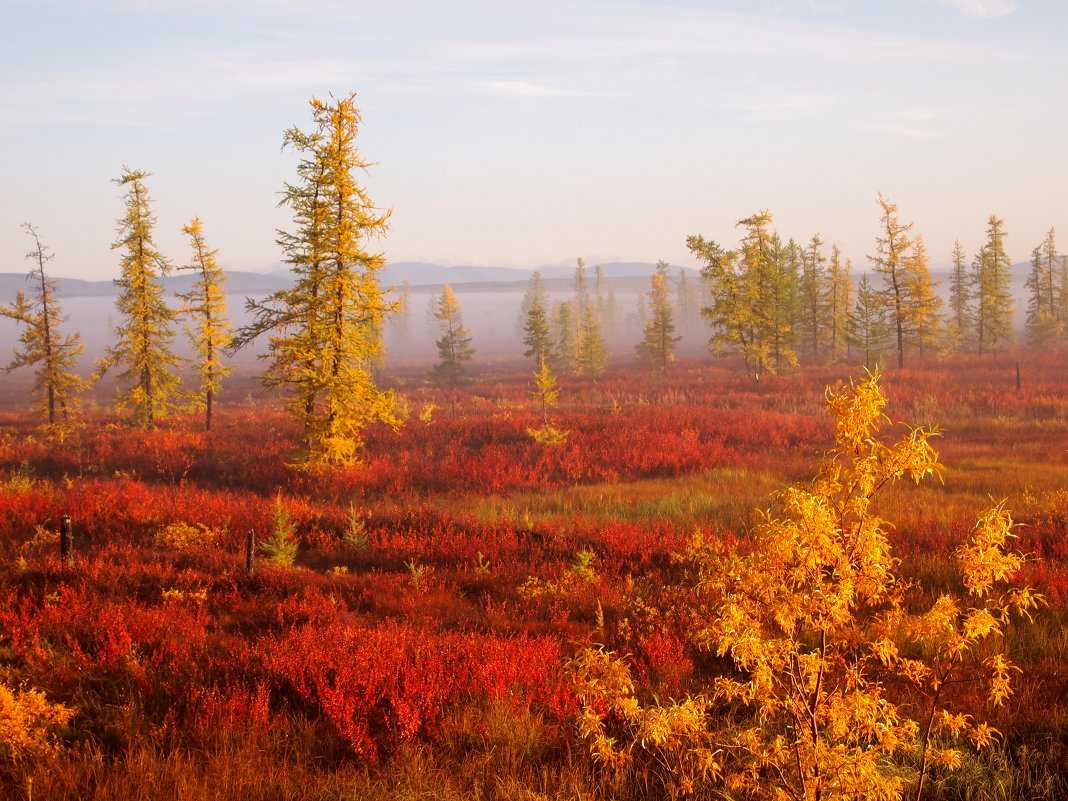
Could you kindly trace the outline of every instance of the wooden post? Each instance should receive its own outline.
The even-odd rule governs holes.
[[[1020,363],[1021,362],[1017,361],[1015,367],[1015,382],[1016,390],[1018,393],[1021,389],[1021,374]]]
[[[245,546],[245,568],[248,575],[252,575],[254,571],[255,547],[255,533],[253,528],[248,530]]]
[[[68,567],[73,564],[73,538],[71,517],[65,513],[61,518],[60,533],[60,555],[62,563]]]

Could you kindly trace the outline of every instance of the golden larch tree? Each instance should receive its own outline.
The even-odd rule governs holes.
[[[217,251],[208,247],[203,232],[203,224],[198,216],[181,229],[189,238],[193,256],[192,263],[178,269],[192,271],[196,274],[190,290],[177,296],[183,301],[183,312],[189,319],[187,331],[197,357],[197,368],[200,378],[199,403],[203,405],[205,416],[205,430],[211,431],[215,401],[223,378],[230,373],[230,368],[222,363],[223,352],[232,342],[232,330],[228,320],[225,293],[225,276],[217,261]]]
[[[121,289],[116,305],[123,319],[116,329],[117,342],[108,349],[98,367],[99,376],[116,365],[121,367],[117,405],[120,411],[130,410],[137,425],[148,428],[173,411],[180,399],[180,380],[175,370],[179,360],[172,350],[173,326],[178,313],[166,303],[163,278],[171,272],[171,265],[158,250],[154,240],[155,219],[145,181],[151,173],[125,167],[116,183],[126,190],[125,213],[118,223],[118,237],[111,248],[121,251],[121,277],[114,282]]]
[[[354,93],[328,102],[313,98],[310,102],[314,126],[309,133],[292,127],[284,134],[284,143],[299,152],[297,183],[285,185],[282,202],[293,210],[295,229],[280,233],[279,241],[295,275],[294,285],[263,300],[247,303],[254,320],[240,331],[234,343],[240,347],[265,332],[270,334],[266,384],[291,389],[291,407],[302,423],[307,462],[345,464],[360,459],[364,428],[378,421],[395,428],[401,422],[394,393],[378,388],[373,372],[384,351],[383,334],[384,317],[397,306],[387,300],[377,278],[384,264],[384,256],[369,249],[369,242],[387,231],[389,212],[378,210],[353,174],[370,166],[360,155],[355,144],[361,120]]]
[[[660,261],[650,279],[651,285],[648,294],[649,317],[645,327],[643,339],[636,347],[639,357],[659,372],[664,372],[675,359],[675,346],[679,339],[675,334],[674,315],[668,295],[667,276],[668,264]]]
[[[88,383],[75,372],[75,365],[84,348],[77,333],[63,334],[60,327],[64,320],[56,294],[55,282],[46,274],[46,266],[55,256],[42,241],[36,228],[30,222],[21,226],[33,241],[33,249],[25,256],[33,265],[27,277],[31,287],[29,293],[19,290],[13,305],[0,306],[0,316],[9,318],[22,326],[18,348],[6,371],[24,367],[35,367],[34,399],[37,407],[50,425],[55,424],[59,415],[66,421],[79,395]]]
[[[883,279],[882,293],[885,299],[896,346],[898,368],[903,367],[908,325],[909,303],[909,286],[907,278],[908,253],[912,244],[909,235],[912,224],[902,224],[899,219],[897,206],[879,193],[878,202],[882,213],[876,255],[868,257],[874,269]]]
[[[853,290],[850,274],[852,265],[848,259],[843,262],[840,250],[837,245],[832,245],[828,277],[829,284],[828,315],[829,340],[828,344],[830,357],[835,360],[844,356],[848,348],[848,339],[847,335],[849,316],[852,302]]]
[[[433,376],[438,383],[445,386],[454,387],[463,381],[465,363],[473,357],[474,350],[471,344],[472,338],[463,324],[461,308],[454,292],[449,284],[444,284],[441,293],[434,303],[433,314],[439,325],[441,335],[436,343],[440,360],[433,370]]]
[[[926,247],[922,236],[917,236],[906,262],[905,278],[907,303],[905,307],[906,321],[906,331],[908,342],[921,358],[932,354],[937,350],[941,336],[942,324],[941,314],[942,300],[936,293],[936,284],[932,279]]]

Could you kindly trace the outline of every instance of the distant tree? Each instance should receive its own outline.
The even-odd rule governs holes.
[[[977,349],[980,354],[995,349],[1011,340],[1012,328],[1013,300],[1011,290],[1011,262],[1004,248],[1005,235],[1004,222],[995,215],[988,217],[987,241],[973,263],[972,289],[975,294]]]
[[[525,356],[533,358],[536,364],[551,358],[552,352],[552,339],[546,307],[546,298],[541,282],[540,272],[535,272],[531,277],[524,300],[523,343],[526,347]]]
[[[643,340],[637,345],[637,351],[642,360],[660,372],[665,371],[670,363],[675,360],[675,346],[679,339],[675,334],[674,314],[668,297],[667,278],[668,263],[660,261],[651,278],[651,287],[648,293],[648,306],[650,310],[650,316],[645,328]]]
[[[579,305],[580,313],[574,370],[577,375],[591,377],[598,377],[605,371],[608,361],[608,350],[601,331],[600,321],[596,310],[587,298],[585,302]]]
[[[770,303],[766,316],[771,347],[772,362],[776,373],[782,373],[787,367],[796,367],[798,363],[797,346],[797,332],[801,306],[800,285],[803,257],[803,251],[792,238],[784,245],[776,233],[771,238],[771,258],[767,265],[770,272],[767,278],[770,282]]]
[[[578,333],[578,320],[575,311],[575,304],[570,300],[557,303],[553,308],[551,324],[553,344],[553,354],[555,363],[561,372],[571,374],[575,373],[577,361]]]
[[[758,381],[763,372],[778,372],[797,363],[793,342],[797,305],[797,285],[800,255],[795,244],[785,244],[770,230],[771,212],[762,211],[738,222],[746,230],[738,250],[725,250],[717,243],[699,236],[689,236],[686,246],[702,264],[702,279],[709,296],[709,304],[701,311],[712,330],[710,348],[716,353],[735,352],[741,356],[748,372]]]
[[[383,328],[385,316],[397,307],[386,299],[377,277],[385,258],[367,249],[368,241],[387,232],[390,212],[377,209],[353,173],[371,166],[360,155],[355,144],[361,120],[354,93],[328,102],[313,98],[310,102],[314,126],[309,134],[294,128],[286,132],[284,142],[299,151],[298,184],[286,186],[282,202],[292,207],[296,229],[291,233],[282,232],[279,240],[297,276],[293,287],[274,294],[267,301],[248,303],[255,320],[238,335],[240,345],[265,332],[272,332],[267,383],[294,389],[293,408],[303,424],[309,462],[343,464],[358,461],[363,446],[362,431],[376,421],[396,428],[401,423],[395,395],[376,386],[373,369],[384,353]]]
[[[66,420],[80,393],[86,388],[87,384],[74,370],[77,359],[84,349],[78,333],[64,335],[60,329],[64,319],[56,294],[55,282],[46,274],[46,265],[55,258],[49,247],[42,242],[36,228],[29,222],[21,226],[33,241],[33,248],[25,257],[34,263],[28,275],[31,286],[29,295],[20,289],[12,306],[0,306],[0,316],[7,317],[22,326],[18,348],[11,363],[5,368],[8,372],[21,367],[35,367],[34,399],[37,407],[50,425],[57,423],[57,413]]]
[[[542,276],[540,271],[536,271],[531,275],[520,304],[519,314],[516,325],[516,329],[520,336],[524,334],[529,315],[530,308],[536,300],[546,310],[548,306],[548,300]]]
[[[119,235],[112,248],[123,252],[121,260],[121,277],[115,281],[120,290],[116,305],[124,321],[116,328],[117,343],[109,347],[99,365],[98,376],[117,365],[122,367],[117,405],[120,410],[130,410],[136,423],[145,428],[151,427],[172,411],[180,398],[180,380],[175,370],[179,360],[171,349],[173,326],[177,313],[166,303],[163,279],[171,270],[170,264],[157,249],[153,235],[155,222],[145,181],[150,173],[125,167],[116,183],[126,189],[125,212],[119,223]]]
[[[877,239],[877,254],[869,257],[875,271],[883,280],[882,294],[884,298],[895,340],[898,368],[903,367],[906,342],[907,322],[909,303],[907,274],[907,256],[911,243],[909,234],[912,224],[903,224],[898,220],[898,207],[879,193],[878,202],[882,212],[880,233]]]
[[[198,360],[197,368],[201,379],[200,394],[205,412],[205,430],[210,431],[212,427],[214,400],[221,387],[222,378],[231,372],[221,361],[224,350],[231,344],[232,332],[228,319],[225,292],[225,276],[216,259],[217,251],[209,248],[206,243],[201,220],[196,217],[181,230],[189,237],[193,252],[193,263],[177,269],[195,271],[197,275],[190,290],[177,296],[184,302],[183,312],[191,318],[188,333]]]
[[[847,328],[852,301],[851,264],[848,260],[843,264],[839,248],[835,245],[832,250],[828,280],[829,284],[828,306],[829,354],[832,359],[840,359],[848,350]]]
[[[392,319],[396,320],[396,331],[403,337],[408,337],[411,318],[411,285],[408,280],[404,280],[397,291],[396,307]]]
[[[829,327],[830,289],[825,264],[826,260],[822,252],[823,242],[817,233],[812,238],[803,252],[801,263],[801,273],[799,285],[800,297],[800,319],[798,329],[798,338],[807,351],[809,358],[813,361],[818,361],[822,356],[822,349]]]
[[[1061,330],[1063,335],[1068,336],[1068,255],[1062,255],[1060,258],[1059,268],[1057,271],[1057,281],[1055,285],[1055,289],[1056,297],[1055,306],[1058,318],[1061,324]]]
[[[958,239],[953,247],[949,291],[949,314],[946,323],[947,338],[951,351],[963,351],[971,338],[975,322],[972,304],[972,293],[966,266],[964,251]]]
[[[699,317],[701,305],[698,282],[691,279],[686,268],[679,268],[676,289],[678,316],[678,327],[683,337],[691,334]]]
[[[907,303],[905,308],[908,342],[916,351],[921,358],[936,351],[941,336],[941,314],[942,300],[936,293],[930,270],[927,252],[922,236],[918,236],[906,261],[905,278]]]
[[[880,355],[884,349],[890,332],[886,321],[885,296],[874,289],[867,275],[863,275],[857,289],[856,303],[853,312],[849,315],[847,333],[849,344],[861,353],[866,367],[871,368],[878,363]]]
[[[1056,295],[1056,272],[1059,265],[1057,256],[1054,230],[1050,229],[1042,243],[1035,247],[1032,252],[1031,269],[1026,282],[1029,295],[1026,324],[1028,340],[1031,346],[1037,348],[1048,348],[1060,335],[1061,323]]]
[[[460,306],[455,294],[449,285],[445,284],[435,304],[434,313],[440,327],[440,337],[436,343],[440,361],[435,367],[433,373],[435,379],[440,385],[454,387],[464,379],[464,364],[472,358],[474,351],[471,345],[472,339],[467,329],[463,326]]]

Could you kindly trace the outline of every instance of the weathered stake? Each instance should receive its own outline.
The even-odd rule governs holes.
[[[1021,389],[1021,373],[1020,364],[1017,360],[1015,367],[1015,385],[1018,393]]]
[[[247,574],[252,575],[254,571],[255,549],[255,533],[253,528],[248,530],[245,546],[245,567]]]
[[[60,534],[60,553],[61,561],[68,567],[73,564],[73,538],[71,517],[66,514],[61,517]]]

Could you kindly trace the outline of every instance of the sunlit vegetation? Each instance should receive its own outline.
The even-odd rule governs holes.
[[[431,304],[438,363],[391,371],[384,344],[387,323],[409,334],[410,288],[379,285],[384,256],[371,245],[386,233],[391,212],[376,207],[359,178],[370,165],[355,146],[362,122],[354,95],[310,101],[311,126],[283,132],[297,174],[281,193],[292,223],[277,238],[293,279],[289,288],[246,302],[252,321],[232,332],[224,298],[225,275],[198,217],[186,225],[194,283],[172,306],[145,171],[124,169],[115,339],[91,379],[74,370],[82,343],[65,325],[47,267],[53,256],[31,225],[30,288],[0,310],[21,327],[12,367],[35,370],[34,397],[0,418],[0,796],[29,799],[776,799],[1024,799],[1068,797],[1068,452],[1068,265],[1050,232],[1031,254],[1025,339],[1015,333],[1005,222],[991,214],[986,240],[970,263],[958,242],[944,305],[922,235],[880,194],[871,272],[854,276],[852,260],[817,234],[802,245],[779,236],[766,209],[742,219],[736,248],[695,235],[686,240],[701,274],[658,264],[632,315],[642,340],[626,355],[610,347],[623,312],[602,270],[581,260],[553,297],[535,272],[515,324],[524,345],[514,364],[481,364],[456,291],[443,284]],[[230,355],[262,338],[267,349],[262,375],[231,371]],[[710,358],[678,353],[680,337],[704,325]],[[177,324],[184,322],[195,356],[185,365],[172,348]],[[110,406],[91,382],[107,374],[118,386]]]

